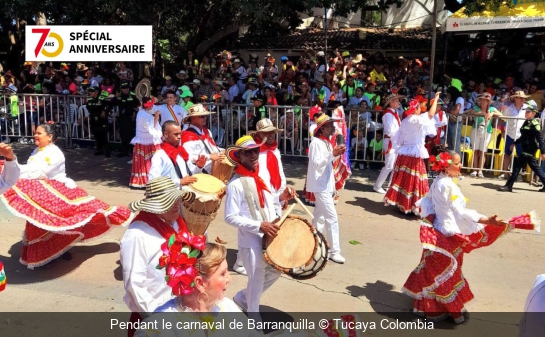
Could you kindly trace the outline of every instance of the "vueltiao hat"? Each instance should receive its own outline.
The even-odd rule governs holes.
[[[527,95],[523,92],[525,91],[518,90],[520,91],[517,91],[509,97],[511,98],[509,99],[520,98],[527,98],[531,97]]]
[[[183,191],[177,188],[173,181],[167,177],[158,177],[148,182],[146,185],[145,199],[133,202],[129,204],[129,208],[132,212],[143,211],[155,214],[163,214],[167,212],[178,202],[182,199],[185,201],[192,202],[195,198],[195,194],[191,192]]]
[[[190,119],[190,117],[199,116],[207,116],[216,113],[213,111],[209,111],[201,104],[195,104],[188,108],[188,115],[182,119],[182,124],[184,124],[189,123]]]
[[[238,158],[236,156],[238,151],[243,151],[261,147],[266,140],[266,139],[262,140],[262,143],[256,143],[252,136],[246,134],[237,140],[234,146],[230,146],[225,150],[226,157],[232,164],[237,165],[239,164]]]
[[[314,136],[318,130],[324,125],[328,123],[331,123],[340,121],[340,119],[332,118],[325,114],[322,115],[316,119],[316,127],[314,131]]]
[[[396,99],[400,99],[405,97],[395,94],[389,94],[384,100],[384,106],[386,106],[391,102]]]
[[[253,136],[258,133],[261,132],[266,132],[264,133],[273,132],[282,132],[285,130],[276,128],[271,120],[267,118],[266,118],[259,120],[256,125],[256,130],[254,131],[249,131],[249,135]]]

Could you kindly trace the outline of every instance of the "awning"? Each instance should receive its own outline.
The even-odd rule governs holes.
[[[446,31],[452,32],[510,29],[545,27],[545,0],[513,0],[515,7],[509,8],[503,5],[498,12],[485,11],[480,13],[475,13],[468,17],[464,13],[464,8],[459,10],[448,18],[446,22]]]

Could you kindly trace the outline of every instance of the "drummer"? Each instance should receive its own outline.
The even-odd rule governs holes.
[[[259,175],[265,182],[274,196],[280,196],[286,188],[286,180],[281,159],[281,154],[277,147],[276,133],[282,132],[284,130],[276,128],[270,119],[264,118],[259,121],[256,126],[257,131],[250,131],[249,133],[257,143],[261,143],[265,140],[260,149],[259,160]],[[237,259],[232,269],[237,273],[245,275],[247,274],[244,268],[239,254],[237,254]],[[281,215],[283,206],[287,206],[287,201],[284,205],[277,204],[276,213]]]
[[[268,185],[260,176],[259,156],[261,144],[256,143],[251,136],[244,136],[237,140],[235,145],[226,149],[226,157],[238,166],[234,169],[236,174],[228,184],[225,200],[225,220],[227,224],[238,228],[238,246],[243,265],[248,273],[248,281],[246,289],[238,292],[233,299],[235,303],[253,319],[260,320],[259,309],[261,295],[279,278],[281,273],[265,262],[262,250],[262,240],[264,235],[275,237],[278,230],[278,225],[271,223],[278,218],[276,204],[292,199],[296,194],[293,188],[286,188],[281,195],[272,194]]]
[[[206,156],[206,162],[201,172],[210,174],[212,170],[212,161],[222,161],[225,159],[224,150],[216,146],[211,131],[206,128],[207,121],[207,117],[215,112],[208,111],[202,104],[195,104],[189,108],[187,117],[182,120],[182,124],[190,124],[182,133],[182,145],[189,155],[190,161],[187,163],[191,171],[197,170],[194,163],[201,156]]]
[[[162,176],[171,178],[175,185],[179,188],[184,185],[188,185],[196,181],[196,178],[191,175],[201,173],[207,158],[203,155],[198,156],[197,160],[193,162],[193,170],[191,170],[188,164],[189,160],[189,156],[185,149],[180,145],[181,135],[181,126],[174,121],[168,120],[162,126],[163,142],[153,156],[151,160],[151,165],[148,176],[149,180]]]

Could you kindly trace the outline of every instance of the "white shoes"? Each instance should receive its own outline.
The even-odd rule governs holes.
[[[133,160],[131,160],[126,163],[132,165],[133,164]]]
[[[247,273],[244,267],[244,266],[237,264],[236,263],[233,267],[233,270],[237,273],[243,275],[247,275]]]
[[[345,263],[345,259],[340,253],[336,253],[334,254],[330,254],[329,256],[329,260],[340,264],[344,264]]]
[[[473,171],[470,175],[470,177],[477,177],[477,171]]]
[[[376,192],[381,194],[385,194],[387,193],[382,187],[378,187],[374,186],[373,189]]]

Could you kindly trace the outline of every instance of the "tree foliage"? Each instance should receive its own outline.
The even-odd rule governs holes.
[[[20,62],[24,45],[24,24],[34,25],[37,17],[46,17],[47,24],[56,25],[152,25],[156,55],[162,54],[177,55],[183,49],[195,49],[200,55],[225,37],[237,33],[240,27],[246,27],[249,32],[269,36],[276,34],[283,34],[293,30],[301,24],[298,12],[314,15],[311,8],[329,8],[336,15],[344,16],[359,10],[384,10],[393,5],[400,6],[403,0],[298,0],[282,1],[260,0],[220,0],[182,1],[176,2],[164,0],[98,0],[72,1],[46,0],[4,0],[4,10],[0,15],[0,44],[9,45],[9,49],[15,53]],[[167,39],[169,44],[161,41]]]
[[[510,0],[464,0],[460,1],[456,0],[445,0],[445,8],[453,13],[463,8],[466,15],[470,15],[474,13],[478,13],[484,11],[490,11],[495,12],[499,11],[500,7],[505,6],[510,7],[514,7],[514,1]]]

